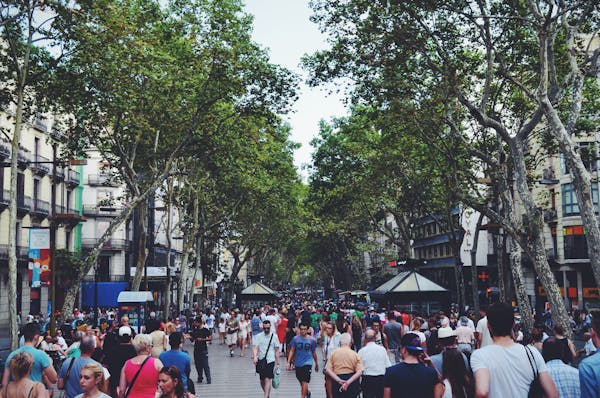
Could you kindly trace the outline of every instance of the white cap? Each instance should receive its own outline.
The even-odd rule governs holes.
[[[443,327],[438,329],[438,339],[442,339],[444,338],[456,336],[456,333],[452,328],[448,327]]]
[[[127,335],[132,336],[133,333],[132,332],[131,328],[128,326],[121,326],[119,329],[119,336],[122,336]]]

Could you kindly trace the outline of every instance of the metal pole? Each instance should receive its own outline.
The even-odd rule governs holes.
[[[98,327],[98,285],[97,287],[98,279],[98,264],[95,265],[94,280],[94,326]]]
[[[51,297],[51,307],[50,330],[53,337],[56,333],[56,267],[56,210],[55,212],[56,204],[56,185],[57,163],[56,157],[57,155],[57,143],[53,143],[52,146],[53,150],[52,167],[51,193],[50,214],[50,261],[51,283],[50,289]]]

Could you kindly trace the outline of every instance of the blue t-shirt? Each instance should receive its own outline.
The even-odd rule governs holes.
[[[435,370],[421,363],[415,364],[408,364],[402,362],[387,368],[384,378],[384,387],[391,388],[391,398],[416,397],[426,398],[433,397],[434,389],[435,385],[439,382],[438,376]]]
[[[306,366],[310,365],[310,366],[314,365],[313,353],[316,348],[317,344],[316,340],[312,337],[308,336],[305,339],[298,335],[293,338],[290,344],[295,350],[295,366],[297,367]]]
[[[80,357],[74,358],[70,358],[64,361],[58,375],[58,377],[63,379],[64,383],[65,395],[68,398],[74,398],[75,396],[84,392],[81,388],[79,382],[81,369],[88,363],[96,363],[101,366],[98,362],[88,357]],[[74,361],[68,379],[65,379],[68,369],[71,364],[71,361]]]
[[[5,365],[5,369],[9,369],[10,361],[15,354],[22,352],[26,352],[32,355],[34,362],[32,370],[29,379],[35,382],[42,382],[43,376],[42,378],[43,371],[45,368],[52,365],[52,362],[48,355],[43,351],[30,346],[23,346],[10,353],[6,360]]]
[[[261,317],[254,316],[251,320],[251,328],[253,335],[260,333],[260,323],[262,322],[260,318]]]
[[[176,366],[182,375],[182,384],[187,391],[187,374],[190,372],[191,366],[190,358],[188,354],[179,350],[171,350],[163,352],[159,356],[159,360],[162,362],[164,366]]]

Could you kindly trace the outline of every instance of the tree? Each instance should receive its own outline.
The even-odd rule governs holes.
[[[49,3],[38,0],[0,1],[0,82],[0,106],[5,109],[12,108],[14,124],[11,132],[1,131],[11,141],[11,150],[9,216],[8,296],[9,334],[11,349],[16,349],[18,345],[18,332],[16,304],[17,296],[16,219],[17,215],[17,168],[19,148],[23,124],[31,120],[37,113],[49,109],[51,94],[48,89],[48,82],[52,80],[63,53],[64,35],[60,21],[63,16],[68,14],[67,2],[55,1]],[[43,43],[54,51],[54,55],[44,48]]]
[[[156,0],[124,1],[83,1],[72,23],[74,47],[78,50],[69,58],[68,70],[63,80],[72,83],[61,102],[67,114],[72,115],[69,133],[74,152],[90,147],[97,148],[109,163],[115,178],[127,187],[128,205],[120,216],[115,218],[89,254],[65,300],[65,312],[71,310],[82,277],[93,267],[100,249],[113,231],[136,209],[141,214],[139,227],[143,237],[146,227],[143,223],[147,197],[154,194],[173,171],[176,159],[194,154],[207,156],[221,145],[222,130],[234,118],[244,118],[268,114],[286,108],[290,99],[294,97],[293,80],[287,71],[269,63],[265,52],[250,40],[250,18],[243,13],[240,1],[172,1],[164,10]],[[142,241],[132,289],[138,290],[145,261],[145,246]]]
[[[521,204],[522,218],[504,217],[487,207],[488,198],[483,202],[465,199],[494,222],[502,224],[506,232],[516,240],[531,260],[551,303],[554,323],[568,326],[568,318],[557,284],[547,260],[542,233],[543,223],[539,209],[533,197],[527,155],[529,144],[544,115],[544,105],[526,94],[533,87],[542,87],[545,75],[535,66],[539,64],[538,50],[547,48],[538,42],[536,29],[540,27],[540,19],[532,20],[536,5],[531,2],[485,2],[465,3],[460,1],[440,2],[372,2],[350,1],[342,5],[335,1],[313,1],[314,19],[329,36],[332,49],[314,54],[304,62],[312,71],[312,84],[340,77],[350,77],[357,84],[352,91],[353,99],[370,102],[389,110],[399,101],[411,101],[417,104],[430,99],[444,105],[442,114],[455,139],[473,156],[480,171],[490,173],[508,167],[514,180],[515,195]],[[506,151],[505,159],[496,160],[489,144],[497,137]],[[569,5],[577,15],[587,9],[588,2],[576,2]],[[555,8],[548,2],[538,2],[553,15]],[[475,198],[480,191],[473,187]]]

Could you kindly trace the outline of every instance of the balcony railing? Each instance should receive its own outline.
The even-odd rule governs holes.
[[[554,208],[550,208],[548,209],[544,209],[544,213],[543,214],[544,220],[546,223],[550,223],[556,221],[557,221],[557,210]]]
[[[68,171],[67,182],[68,184],[76,186],[80,184],[81,179],[81,175],[78,171],[69,169]]]
[[[33,201],[31,197],[25,196],[17,196],[17,208],[18,212],[23,212],[27,213],[31,211],[33,206]]]
[[[9,199],[10,193],[10,191],[8,190],[3,189],[1,190],[0,191],[0,208],[8,206],[10,198]]]
[[[78,210],[74,209],[73,208],[61,205],[56,205],[55,210],[57,215],[58,214],[79,214]]]
[[[51,166],[52,166],[49,159],[43,156],[39,155],[35,156],[35,161],[29,163],[30,167],[35,173],[40,174],[49,174],[51,170]]]
[[[10,155],[11,151],[9,147],[5,145],[1,144],[0,145],[0,157],[8,158]]]
[[[16,250],[17,258],[21,260],[27,260],[28,258],[28,248],[23,246],[17,246]],[[0,244],[0,259],[6,260],[8,259],[9,245],[4,244]]]
[[[33,202],[33,207],[32,212],[43,216],[48,216],[50,211],[50,204],[49,202],[38,199],[34,199]]]
[[[123,239],[111,239],[101,247],[104,250],[116,250],[114,251],[128,250],[130,245],[130,241]],[[95,247],[99,239],[93,238],[83,238],[82,241],[82,248],[91,248]]]
[[[118,182],[114,181],[109,174],[92,174],[88,175],[88,184],[92,186],[111,186],[115,187],[119,186]]]
[[[48,132],[48,126],[45,122],[41,120],[36,118],[33,122],[33,126],[37,129],[44,132]]]
[[[24,169],[25,168],[27,167],[31,160],[30,155],[20,151],[17,156],[18,166]]]

